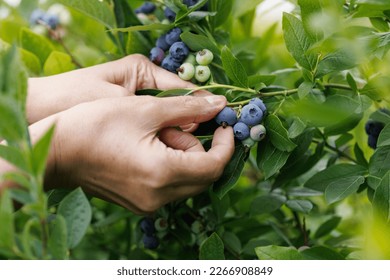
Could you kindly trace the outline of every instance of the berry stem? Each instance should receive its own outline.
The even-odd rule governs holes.
[[[213,83],[208,85],[202,86],[195,88],[190,89],[189,95],[190,94],[196,91],[201,90],[211,89],[220,88],[230,89],[234,91],[239,91],[246,92],[250,93],[257,94],[256,90],[248,88],[243,88],[235,86],[223,84],[221,84]]]

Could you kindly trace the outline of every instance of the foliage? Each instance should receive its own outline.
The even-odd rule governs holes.
[[[62,0],[40,4],[44,9],[55,3],[62,3],[72,19],[55,30],[39,30],[28,23],[30,12],[38,6],[38,1],[22,1],[18,7],[4,6],[10,15],[0,19],[0,119],[0,137],[8,142],[0,147],[0,156],[20,169],[19,173],[6,173],[2,179],[11,179],[21,185],[21,189],[4,191],[0,201],[0,258],[20,259],[316,259],[390,258],[389,234],[390,174],[390,115],[376,109],[388,107],[390,30],[390,7],[387,1],[372,0],[342,1],[305,0],[291,1],[295,8],[291,13],[285,13],[265,30],[263,19],[256,14],[256,6],[264,1],[209,0],[209,12],[201,12],[186,7],[176,0],[152,1],[159,5],[163,4],[178,12],[174,23],[163,23],[161,11],[149,17],[149,23],[141,23],[133,11],[144,1],[109,0],[97,2]],[[112,60],[133,53],[148,53],[157,37],[174,26],[184,28],[181,38],[194,52],[208,47],[214,54],[211,82],[200,87],[225,96],[232,105],[239,107],[255,96],[262,97],[269,111],[264,124],[268,131],[267,138],[249,151],[237,142],[234,156],[222,176],[209,191],[190,199],[169,204],[155,214],[155,218],[161,218],[169,225],[159,231],[160,247],[154,251],[143,249],[138,217],[118,206],[93,198],[87,198],[80,188],[72,191],[60,190],[45,192],[43,188],[43,176],[53,128],[34,145],[30,142],[24,111],[27,87],[27,76],[51,75]],[[368,147],[364,127],[368,118],[386,124],[379,137],[376,151]],[[145,90],[139,93],[163,96],[188,94],[189,90],[178,89],[169,91]],[[207,148],[210,138],[208,129],[199,137]],[[11,199],[23,204],[22,208],[15,212]]]

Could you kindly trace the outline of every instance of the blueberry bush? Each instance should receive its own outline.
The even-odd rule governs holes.
[[[263,8],[268,0],[160,0],[148,1],[126,0],[75,0],[46,1],[30,0],[13,6],[9,0],[0,3],[0,138],[5,139],[8,146],[0,145],[0,156],[19,168],[20,172],[6,173],[1,179],[12,179],[25,188],[4,191],[0,198],[0,258],[8,259],[390,259],[390,115],[389,108],[390,72],[390,4],[388,0],[310,0],[284,1],[288,11],[278,13],[274,21],[266,17]],[[34,145],[30,142],[25,115],[27,77],[52,75],[116,59],[134,53],[145,54],[156,64],[196,84],[196,88],[161,91],[153,89],[140,90],[137,94],[163,97],[190,94],[201,88],[227,97],[229,104],[214,120],[201,124],[195,134],[207,148],[210,144],[213,132],[219,126],[233,126],[236,139],[235,151],[221,178],[200,195],[164,206],[152,216],[140,217],[116,205],[88,196],[81,189],[44,192],[42,178],[53,128]],[[15,210],[13,200],[23,206]]]

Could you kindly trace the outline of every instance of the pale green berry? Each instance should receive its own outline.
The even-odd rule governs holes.
[[[194,77],[195,73],[195,68],[193,64],[186,62],[188,63],[184,63],[177,69],[178,75],[182,80],[190,80]]]
[[[185,60],[184,59],[184,63],[191,63],[193,65],[197,64],[196,63],[196,59],[194,55],[193,54],[189,54]]]
[[[263,125],[259,124],[252,127],[250,131],[250,138],[254,140],[255,141],[261,141],[266,135],[266,129]]]
[[[196,60],[199,65],[208,65],[212,62],[214,57],[212,52],[211,51],[207,49],[204,49],[200,51],[196,54]]]
[[[160,232],[161,231],[165,231],[168,227],[168,221],[164,218],[160,218],[162,217],[158,218],[157,218],[154,223],[155,229]]]
[[[208,66],[204,66],[198,65],[200,66],[196,66],[195,71],[195,79],[200,82],[202,83],[208,81],[211,75],[211,73],[210,68]]]
[[[241,143],[245,146],[243,147],[249,148],[253,147],[255,144],[256,142],[251,138],[250,137],[246,138],[247,139],[241,141]]]

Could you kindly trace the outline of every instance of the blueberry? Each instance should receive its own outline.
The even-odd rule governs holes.
[[[243,140],[247,139],[250,135],[250,130],[248,126],[244,123],[242,122],[238,122],[233,126],[234,136],[239,140]]]
[[[165,39],[167,44],[170,46],[174,44],[176,42],[180,41],[180,36],[182,32],[181,29],[176,27],[176,28],[171,29],[166,35]]]
[[[195,69],[195,78],[197,81],[202,83],[205,82],[210,79],[211,75],[211,72],[209,67],[207,66],[198,65]]]
[[[171,22],[173,22],[174,21],[176,17],[176,13],[169,8],[167,6],[164,11],[164,14],[167,19]]]
[[[159,242],[155,236],[153,236],[143,235],[143,236],[142,240],[146,249],[155,249],[159,246]]]
[[[368,135],[372,135],[376,137],[378,137],[380,133],[384,127],[384,124],[380,122],[374,121],[368,121],[365,126],[365,130]]]
[[[56,29],[59,23],[59,18],[57,16],[50,14],[45,14],[42,19],[51,29]]]
[[[156,42],[156,46],[160,48],[164,51],[167,51],[170,47],[170,46],[166,41],[166,34],[162,35],[158,38]]]
[[[211,51],[207,49],[204,49],[200,51],[196,54],[196,60],[199,65],[207,65],[211,63],[214,57],[212,52]]]
[[[159,217],[161,218],[157,218],[154,224],[157,231],[163,231],[167,229],[168,227],[168,222],[165,218]]]
[[[253,126],[259,124],[261,121],[263,116],[263,112],[262,111],[257,105],[253,104],[248,104],[244,106],[241,111],[241,115],[240,120],[244,123],[249,126]]]
[[[139,13],[150,14],[154,12],[156,8],[156,5],[148,1],[146,1],[142,6],[135,10],[136,13]]]
[[[189,53],[189,50],[185,43],[181,42],[176,42],[170,47],[169,51],[170,55],[176,60],[182,62],[185,60]]]
[[[215,120],[218,124],[223,126],[226,127],[227,125],[232,126],[237,123],[237,115],[235,110],[230,107],[226,107],[221,111],[219,112],[215,118]]]
[[[256,142],[250,137],[247,138],[243,140],[242,139],[242,144],[245,146],[243,147],[250,148],[254,146]]]
[[[264,138],[266,134],[266,130],[264,126],[260,124],[253,126],[250,130],[250,138],[254,140],[255,141],[260,141]]]
[[[155,47],[151,49],[150,54],[150,60],[157,65],[160,65],[163,60],[165,56],[165,55],[164,51],[161,48]]]
[[[190,80],[194,77],[195,71],[195,67],[190,63],[184,63],[177,69],[178,75],[182,80]]]
[[[261,99],[256,97],[257,98],[252,98],[249,102],[249,104],[253,104],[257,105],[262,111],[264,116],[265,112],[266,114],[267,109],[264,103]]]
[[[374,149],[376,149],[377,145],[377,142],[378,138],[372,135],[368,135],[368,146],[369,146]]]
[[[163,68],[173,73],[176,73],[178,68],[179,68],[181,64],[170,56],[171,55],[169,55],[165,57],[161,64],[162,68]]]
[[[199,0],[183,0],[183,3],[189,7],[193,6],[197,4]]]
[[[146,217],[141,220],[140,225],[141,230],[145,235],[149,235],[150,236],[154,234],[155,230],[154,224],[154,220],[153,219],[149,217]]]
[[[33,24],[37,24],[39,20],[42,20],[45,14],[46,13],[42,10],[40,9],[36,9],[31,13],[30,18],[30,24],[35,25]]]

